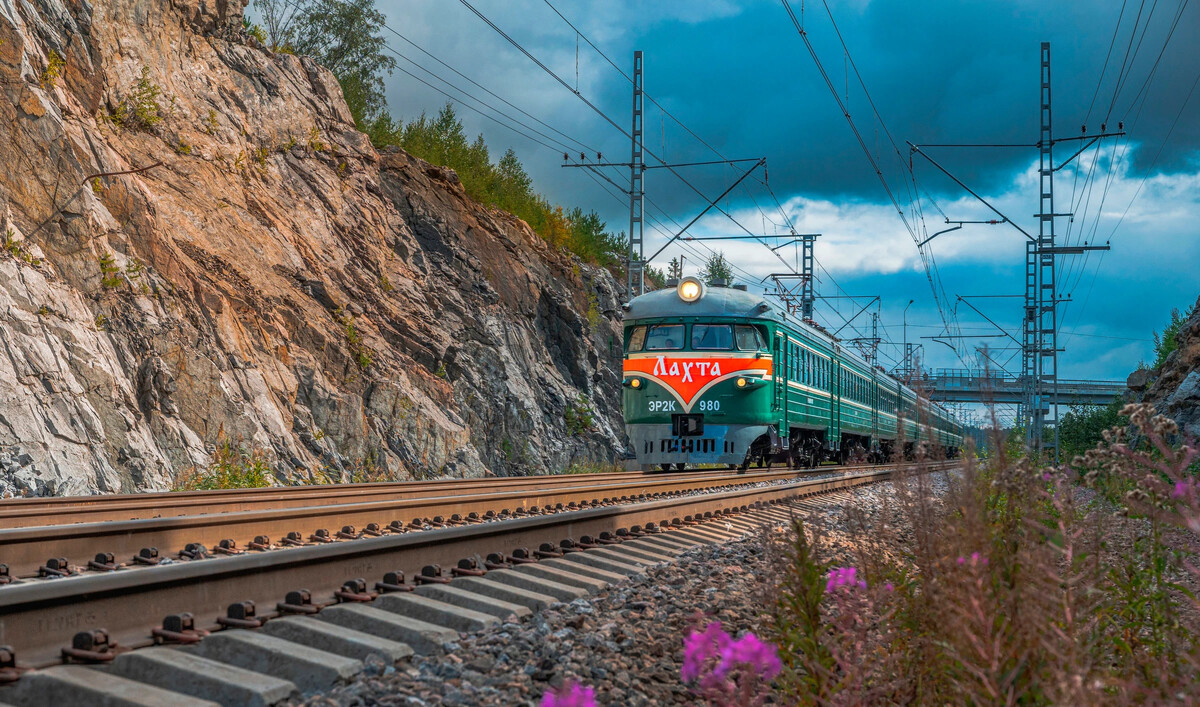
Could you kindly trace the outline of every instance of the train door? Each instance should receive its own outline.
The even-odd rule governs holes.
[[[842,368],[840,362],[831,357],[829,366],[830,406],[830,425],[828,438],[832,452],[841,452],[841,417],[842,411],[841,398]]]

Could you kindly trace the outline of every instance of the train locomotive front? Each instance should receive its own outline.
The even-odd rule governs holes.
[[[696,278],[685,278],[675,287],[650,292],[631,301],[626,312],[623,408],[628,436],[636,459],[630,460],[630,468],[679,468],[704,464],[743,465],[754,442],[772,433],[772,358],[768,345],[770,329],[759,319],[769,311],[761,299],[736,288],[708,287]]]

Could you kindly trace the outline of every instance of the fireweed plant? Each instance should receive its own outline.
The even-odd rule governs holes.
[[[995,457],[977,462],[969,455],[962,471],[947,475],[943,493],[933,494],[931,477],[920,470],[897,479],[892,527],[871,520],[860,508],[846,508],[849,549],[836,552],[819,528],[796,521],[777,548],[777,566],[785,568],[775,588],[765,637],[777,643],[782,666],[771,700],[780,704],[831,705],[913,703],[964,704],[1112,704],[1200,701],[1198,633],[1200,607],[1193,594],[1200,576],[1188,549],[1200,545],[1200,493],[1195,442],[1180,439],[1176,424],[1145,406],[1126,406],[1131,428],[1107,431],[1103,444],[1058,470],[1007,454],[1000,433],[991,448],[1000,450]]]

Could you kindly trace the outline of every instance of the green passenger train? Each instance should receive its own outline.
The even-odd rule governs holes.
[[[932,454],[954,457],[962,445],[961,428],[947,411],[917,394],[899,380],[846,349],[834,338],[741,287],[708,286],[695,278],[685,278],[676,285],[639,296],[625,305],[624,338],[623,413],[632,453],[626,466],[643,469],[681,469],[697,465],[761,466],[783,461],[792,466],[813,467],[824,461],[884,461],[897,454],[912,456],[919,444]]]

